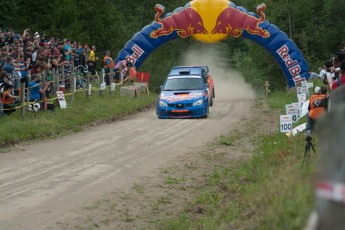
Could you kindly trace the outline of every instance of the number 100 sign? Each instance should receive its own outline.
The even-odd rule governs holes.
[[[291,132],[292,128],[292,119],[291,115],[280,115],[280,132],[285,133]]]

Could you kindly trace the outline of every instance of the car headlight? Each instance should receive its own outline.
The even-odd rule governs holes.
[[[168,107],[167,103],[166,103],[163,101],[159,101],[159,106],[164,107]]]
[[[193,105],[194,106],[202,105],[204,101],[205,100],[201,99],[199,100],[194,102]]]

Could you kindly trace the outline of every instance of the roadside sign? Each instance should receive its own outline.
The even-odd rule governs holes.
[[[63,109],[67,108],[67,104],[65,99],[63,91],[56,91],[57,96],[59,104],[61,109]]]
[[[286,115],[291,115],[292,122],[294,123],[298,122],[298,108],[297,110],[294,104],[289,104],[287,105],[286,106]]]
[[[280,115],[280,132],[285,133],[290,132],[292,129],[292,120],[291,115]]]

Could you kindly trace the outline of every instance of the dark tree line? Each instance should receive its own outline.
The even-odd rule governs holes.
[[[41,0],[14,0],[10,1],[3,1],[0,5],[0,28],[11,29],[21,33],[25,28],[29,28],[33,31],[41,31],[47,34],[70,38],[78,41],[96,45],[99,51],[112,50],[115,56],[130,38],[144,26],[152,22],[155,14],[154,7],[158,3],[164,5],[170,13],[176,8],[185,5],[188,1],[178,0],[174,1],[166,0],[133,0],[129,1],[121,0],[59,0],[55,1]],[[334,55],[336,51],[345,46],[345,20],[343,14],[345,7],[345,1],[333,0],[304,1],[300,0],[265,0],[267,7],[266,12],[267,20],[276,25],[290,37],[295,42],[310,64],[311,69],[315,71],[324,61]],[[270,80],[275,89],[285,87],[284,79],[280,77],[282,73],[277,65],[272,64],[273,60],[261,47],[244,40],[230,38],[222,42],[222,46],[228,50],[229,62],[234,67],[247,72],[247,80],[259,85],[265,80]],[[174,64],[174,58],[193,42],[190,38],[185,41],[172,41],[169,45],[169,51],[164,52],[158,51],[145,65],[148,69],[155,59],[163,59],[162,56],[171,53],[163,63],[168,66],[163,68],[171,68],[167,65]],[[239,0],[233,2],[237,5],[241,5],[249,11],[256,12],[256,6],[262,3],[255,0]],[[252,70],[248,70],[247,64],[251,66]],[[251,79],[255,72],[255,80]]]

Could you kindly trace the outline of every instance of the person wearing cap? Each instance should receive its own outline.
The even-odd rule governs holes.
[[[308,110],[309,112],[307,118],[307,124],[306,129],[309,133],[313,131],[314,129],[315,123],[318,118],[325,112],[326,101],[327,99],[327,94],[326,96],[327,89],[325,86],[323,87],[316,86],[314,89],[314,94],[310,96]]]

